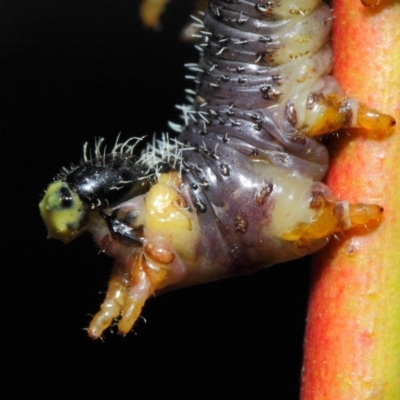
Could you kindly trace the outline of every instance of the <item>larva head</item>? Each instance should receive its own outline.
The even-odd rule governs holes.
[[[85,229],[86,213],[85,208],[78,195],[71,190],[67,183],[61,180],[57,180],[50,184],[42,200],[39,205],[40,213],[48,231],[48,238],[53,238],[58,239],[65,243],[67,243],[82,233]]]
[[[78,166],[69,171],[64,170],[59,179],[49,185],[44,197],[39,206],[42,217],[48,230],[48,237],[55,238],[67,243],[85,231],[90,228],[88,218],[90,213],[96,213],[109,207],[113,207],[148,191],[150,183],[148,177],[148,168],[139,164],[136,156],[129,154],[113,153],[83,162]]]

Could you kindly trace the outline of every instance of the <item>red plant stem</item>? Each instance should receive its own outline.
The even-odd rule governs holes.
[[[348,96],[357,98],[367,105],[394,116],[398,122],[396,130],[390,138],[369,137],[365,132],[342,132],[340,139],[333,139],[331,167],[326,180],[335,197],[355,202],[380,203],[384,208],[384,219],[378,227],[371,226],[345,233],[332,241],[315,259],[306,333],[301,396],[301,400],[356,400],[373,399],[400,400],[400,161],[400,2],[382,0],[376,8],[364,8],[359,0],[335,0],[334,5],[334,22],[333,37],[335,60],[334,74],[341,84]]]

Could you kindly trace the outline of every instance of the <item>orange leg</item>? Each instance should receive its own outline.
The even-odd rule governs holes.
[[[379,221],[382,216],[383,210],[381,206],[373,204],[368,205],[363,203],[357,204],[349,204],[344,201],[327,200],[321,192],[313,192],[310,201],[309,206],[315,213],[314,218],[308,222],[299,222],[289,231],[282,234],[280,238],[290,241],[296,241],[303,246],[308,246],[310,241],[323,238],[328,237],[334,233],[349,229],[357,226],[364,225],[373,220]]]
[[[127,264],[123,269],[122,274],[118,265],[114,267],[114,271],[109,281],[106,297],[101,306],[100,310],[93,318],[88,329],[89,336],[94,339],[100,338],[103,332],[111,325],[113,321],[119,317],[118,328],[119,333],[123,335],[127,334],[132,328],[134,324],[139,317],[146,300],[150,297],[164,280],[166,278],[168,270],[165,268],[158,268],[148,262],[142,251],[131,256]]]
[[[358,103],[351,99],[335,94],[326,95],[320,94],[311,98],[309,108],[306,112],[307,115],[306,120],[310,121],[308,128],[305,133],[309,137],[315,137],[330,133],[345,127],[350,128],[363,128],[372,131],[373,134],[387,135],[391,135],[391,129],[396,123],[394,118],[389,115],[381,113],[366,106]],[[353,117],[356,113],[356,118]]]

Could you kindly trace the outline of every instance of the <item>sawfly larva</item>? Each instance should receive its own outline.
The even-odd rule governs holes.
[[[49,187],[39,206],[50,236],[67,242],[85,231],[90,232],[99,248],[115,260],[105,300],[89,326],[89,336],[98,339],[116,318],[120,334],[128,333],[139,316],[146,299],[158,292],[210,281],[233,275],[250,273],[267,266],[298,258],[316,251],[325,245],[331,235],[380,217],[383,210],[379,205],[353,204],[332,198],[328,189],[321,181],[327,170],[329,159],[326,147],[319,141],[319,137],[343,127],[360,127],[385,130],[396,123],[392,117],[374,111],[345,96],[335,79],[331,76],[332,56],[329,40],[332,16],[328,6],[318,0],[268,1],[210,0],[203,22],[198,19],[200,61],[187,66],[197,88],[188,90],[191,104],[181,106],[183,125],[170,124],[179,134],[177,141],[166,136],[150,142],[140,156],[133,154],[136,141],[118,142],[110,153],[105,154],[99,142],[92,158],[88,155],[77,168],[63,171]]]

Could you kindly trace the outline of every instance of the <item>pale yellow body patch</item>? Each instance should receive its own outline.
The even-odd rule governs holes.
[[[287,171],[269,164],[267,169],[264,161],[259,161],[254,163],[254,169],[258,175],[263,176],[269,181],[273,175],[274,189],[271,196],[274,202],[273,212],[270,213],[271,221],[268,225],[267,222],[263,230],[266,237],[270,236],[271,232],[275,237],[279,238],[284,233],[292,229],[292,227],[301,222],[313,220],[316,211],[310,209],[307,197],[309,194],[309,189],[313,181],[306,177],[295,172],[291,173]]]
[[[145,229],[147,238],[162,237],[172,249],[174,249],[185,262],[189,261],[194,262],[196,258],[196,249],[192,246],[188,246],[187,243],[197,243],[200,230],[198,222],[197,214],[189,211],[186,207],[186,203],[175,188],[181,184],[179,174],[177,172],[161,174],[156,184],[152,186],[145,199]]]

